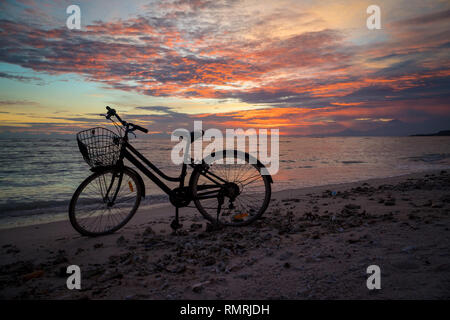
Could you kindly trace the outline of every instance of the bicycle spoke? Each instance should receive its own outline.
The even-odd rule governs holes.
[[[255,164],[250,164],[247,157],[243,163],[238,163],[238,159],[235,153],[231,160],[224,155],[222,164],[211,162],[206,174],[215,174],[228,182],[222,184],[222,191],[225,195],[225,200],[220,212],[220,222],[227,224],[232,224],[243,223],[253,219],[263,213],[270,199],[270,194],[266,190],[268,186],[259,169]],[[209,220],[214,221],[217,215],[218,205],[217,197],[210,199],[204,198],[209,194],[204,191],[205,186],[211,183],[201,173],[196,183],[197,187],[196,194],[196,204],[199,209]],[[227,196],[227,192],[233,192],[234,196],[231,197]],[[236,190],[237,187],[240,192],[232,191],[226,190]]]
[[[79,226],[88,232],[93,234],[106,233],[121,225],[137,207],[138,199],[136,182],[125,172],[119,187],[119,174],[115,176],[111,170],[93,178],[84,188],[79,195],[75,209],[75,217]],[[115,202],[111,203],[116,192]]]

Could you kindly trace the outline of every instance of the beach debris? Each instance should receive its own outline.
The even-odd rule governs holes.
[[[416,263],[409,260],[401,260],[401,261],[394,263],[393,262],[393,266],[399,269],[404,270],[409,270],[418,269],[419,267]]]
[[[227,265],[223,262],[222,261],[218,263],[215,268],[216,273],[225,272],[227,269]]]
[[[207,223],[206,226],[206,230],[204,231],[208,232],[212,232],[216,231],[221,230],[221,227],[216,224]]]
[[[435,272],[448,272],[450,269],[450,265],[449,263],[445,263],[440,265],[435,268],[434,269]]]
[[[244,274],[240,274],[233,277],[236,278],[237,278],[241,279],[246,280],[252,277],[252,274],[246,273],[242,273]]]
[[[179,264],[174,267],[172,268],[166,268],[167,271],[171,273],[179,274],[185,272],[186,270],[186,265],[184,264]]]
[[[117,246],[125,246],[127,243],[128,242],[123,235],[119,237],[116,241]]]
[[[178,230],[173,230],[172,235],[185,236],[189,234],[187,230],[183,229],[176,229]]]
[[[315,232],[311,235],[312,240],[313,239],[320,239],[320,232],[317,231]]]
[[[123,278],[123,274],[117,269],[113,270],[109,270],[104,273],[98,280],[98,281],[103,282],[105,282],[116,279],[121,279]]]
[[[203,291],[205,285],[209,284],[211,282],[209,281],[205,281],[203,282],[197,283],[191,286],[192,290],[192,291],[196,293],[201,293],[199,292]]]
[[[265,250],[265,255],[268,257],[270,257],[274,255],[274,252],[272,250],[268,249]]]
[[[83,277],[87,279],[89,279],[93,277],[104,273],[105,272],[105,268],[101,267],[94,267],[96,268],[91,268],[87,270],[83,271]]]
[[[442,208],[444,207],[444,203],[442,202],[437,202],[433,203],[431,207],[434,208]]]
[[[25,281],[27,281],[36,278],[42,277],[44,274],[44,270],[36,270],[36,271],[26,274],[21,278]]]
[[[450,203],[450,194],[446,194],[440,197],[440,201],[442,201],[444,203]]]
[[[396,203],[396,199],[394,198],[390,198],[386,200],[385,199],[384,204],[386,206],[394,206]]]
[[[265,233],[262,237],[261,235],[261,240],[267,241],[271,239],[272,239],[272,234],[269,232]]]
[[[3,287],[13,285],[11,284],[17,285],[21,285],[23,275],[31,273],[38,268],[30,261],[26,261],[20,260],[19,261],[4,265],[0,265],[0,274],[2,275],[0,279],[0,289]]]
[[[212,256],[209,256],[203,261],[203,265],[206,266],[210,266],[215,264],[216,263],[216,259]]]
[[[96,243],[96,245],[95,243],[93,247],[96,249],[101,248],[105,245],[102,243]]]
[[[343,208],[350,210],[357,210],[361,208],[361,206],[360,205],[352,204],[348,204]]]
[[[144,230],[143,235],[144,237],[151,236],[155,235],[155,233],[153,229],[150,226],[148,227]]]
[[[307,220],[314,220],[318,218],[320,217],[318,216],[320,215],[309,212],[306,212],[304,215]]]
[[[293,252],[289,251],[287,251],[285,252],[279,256],[279,260],[283,261],[286,260],[287,260],[293,256]]]
[[[63,278],[67,277],[67,267],[65,266],[61,266],[57,272],[56,271],[56,276]]]
[[[51,262],[55,265],[62,264],[62,263],[66,263],[68,260],[66,256],[66,254],[65,250],[58,250],[58,251],[53,261]]]
[[[409,253],[414,250],[416,249],[416,247],[411,245],[409,246],[407,246],[401,249],[402,252]]]
[[[427,200],[420,205],[420,206],[424,207],[428,207],[432,206],[432,200]]]
[[[20,250],[14,245],[8,244],[10,245],[6,245],[2,247],[4,248],[8,248],[7,249],[6,253],[9,254],[15,254],[20,252]]]
[[[367,239],[367,236],[364,236],[356,237],[352,234],[350,234],[350,237],[347,241],[347,243],[352,244],[358,243],[364,240],[365,239]]]
[[[193,231],[194,231],[202,228],[202,224],[198,223],[193,223],[192,225],[191,223],[190,230]]]

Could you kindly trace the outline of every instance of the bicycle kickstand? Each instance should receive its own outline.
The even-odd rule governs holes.
[[[182,228],[183,225],[179,223],[179,209],[180,208],[176,207],[175,219],[171,222],[170,226],[173,230],[175,233],[178,229]]]
[[[218,206],[217,210],[216,225],[219,226],[219,219],[220,213],[222,206],[224,203],[224,196],[222,192],[223,191],[220,191],[218,197]]]

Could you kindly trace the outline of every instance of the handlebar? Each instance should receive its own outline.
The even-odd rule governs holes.
[[[142,127],[138,125],[130,124],[137,130],[139,130],[145,133],[148,133],[148,129]]]
[[[118,114],[117,114],[116,110],[111,108],[108,106],[106,106],[107,111],[108,109],[106,116],[105,114],[106,119],[110,119],[112,116],[116,117],[116,118],[121,124],[127,128],[127,130],[132,132],[133,131],[137,130],[141,131],[145,133],[148,133],[148,129],[141,127],[141,126],[126,122],[127,121],[122,120]]]

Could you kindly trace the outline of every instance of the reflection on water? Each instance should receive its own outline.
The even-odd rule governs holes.
[[[300,138],[280,137],[280,170],[274,177],[273,190],[341,183],[379,177],[384,177],[431,169],[450,168],[450,137],[341,137],[319,138]],[[1,140],[0,165],[0,211],[2,216],[22,215],[24,211],[38,213],[65,212],[69,201],[74,191],[81,181],[90,174],[89,168],[84,162],[74,139],[69,140],[55,139],[29,139]],[[173,176],[178,175],[178,167],[173,165],[168,161],[173,143],[168,139],[138,139],[132,141],[133,145],[166,173]],[[164,201],[168,198],[149,180],[145,178],[148,197],[144,204]]]

